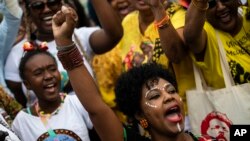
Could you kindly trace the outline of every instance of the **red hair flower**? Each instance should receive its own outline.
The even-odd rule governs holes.
[[[46,51],[48,48],[47,41],[46,43],[45,41],[41,43],[39,47],[40,50]]]
[[[35,49],[33,45],[34,44],[32,44],[29,42],[25,42],[23,46],[23,50],[26,51],[31,51]]]

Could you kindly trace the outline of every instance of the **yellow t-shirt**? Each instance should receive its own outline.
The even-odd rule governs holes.
[[[94,57],[93,66],[96,76],[104,101],[109,104],[110,107],[115,107],[115,103],[114,101],[115,97],[114,92],[114,87],[117,77],[122,71],[126,71],[134,66],[144,63],[151,62],[150,61],[162,64],[168,68],[169,61],[164,53],[162,49],[158,32],[153,23],[149,25],[143,35],[140,31],[139,26],[139,11],[134,11],[126,16],[123,20],[122,24],[124,30],[124,34],[122,38],[115,48],[110,52],[106,53],[106,54]],[[178,65],[173,65],[174,70],[176,75],[178,85],[179,93],[185,104],[186,100],[184,93],[186,90],[194,87],[192,66],[190,66],[192,60],[188,57]],[[185,10],[179,5],[174,3],[167,10],[170,14],[171,22],[175,29],[180,28],[184,26],[185,18]],[[145,49],[143,54],[141,47]],[[114,55],[116,59],[113,59]],[[184,73],[180,72],[184,70]],[[113,74],[116,77],[112,77]]]
[[[228,33],[218,30],[220,40],[221,40],[226,53],[227,60],[230,67],[231,73],[236,84],[249,83],[250,81],[250,21],[246,20],[245,16],[247,8],[242,6],[243,10],[243,25],[239,33],[233,37]],[[196,63],[201,69],[207,84],[211,87],[216,88],[221,88],[225,87],[223,76],[221,69],[219,54],[218,43],[215,30],[209,23],[205,23],[204,29],[206,30],[207,34],[207,45],[204,60],[205,61],[199,62],[195,60],[193,55],[190,56],[194,59]]]

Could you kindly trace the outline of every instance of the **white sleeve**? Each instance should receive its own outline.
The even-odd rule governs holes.
[[[8,56],[6,61],[4,69],[5,75],[5,79],[8,80],[14,81],[17,82],[22,82],[22,81],[19,75],[19,64],[22,57],[23,52],[21,44],[22,45],[24,42],[24,40],[20,42],[15,46],[11,49],[11,51]]]
[[[67,95],[68,98],[69,96],[70,101],[75,109],[81,114],[88,128],[88,129],[92,129],[93,127],[93,125],[88,113],[81,103],[76,95],[75,94],[73,95]]]
[[[22,136],[20,132],[20,126],[22,125],[19,124],[21,117],[20,116],[20,112],[19,112],[12,123],[12,126],[11,127],[15,134],[19,137],[21,137]]]
[[[21,18],[22,14],[22,10],[20,6],[19,5],[18,0],[4,0],[5,3],[7,8],[11,14],[17,18]]]
[[[83,28],[79,28],[75,30],[75,34],[79,40],[81,45],[79,46],[85,51],[89,58],[90,59],[92,59],[94,53],[90,44],[90,38],[92,34],[93,33],[97,30],[101,28],[99,27],[81,27]]]

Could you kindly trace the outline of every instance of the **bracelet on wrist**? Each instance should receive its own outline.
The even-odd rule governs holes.
[[[80,66],[83,65],[83,60],[82,56],[79,51],[77,47],[75,46],[70,49],[66,51],[58,51],[57,55],[63,66],[65,70],[71,70]]]
[[[154,24],[156,28],[161,29],[162,29],[168,26],[170,22],[170,19],[168,14],[166,14],[165,17],[158,22],[157,23],[156,20]]]
[[[59,51],[66,51],[71,49],[75,47],[75,43],[73,42],[72,44],[65,46],[58,46],[55,48]]]

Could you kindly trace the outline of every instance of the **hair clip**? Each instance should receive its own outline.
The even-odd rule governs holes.
[[[48,48],[47,42],[42,42],[38,47],[35,43],[36,46],[33,46],[35,45],[31,42],[27,42],[29,41],[25,42],[23,46],[23,50],[28,52],[31,51],[38,50],[42,51],[46,51]]]
[[[46,51],[48,48],[47,42],[43,41],[45,42],[43,42],[39,45],[39,49],[43,51]]]
[[[31,43],[27,41],[27,42],[24,43],[23,48],[24,51],[30,51],[35,50],[35,49],[32,43]]]

